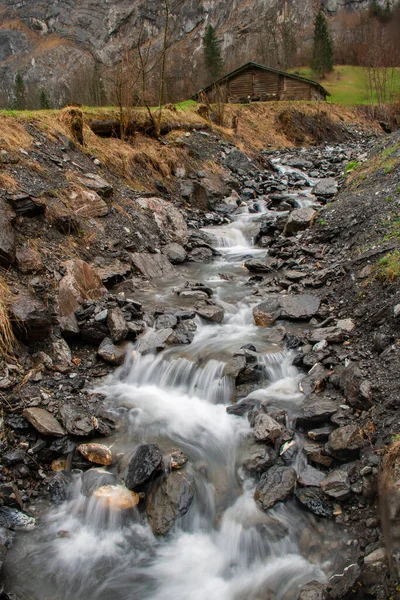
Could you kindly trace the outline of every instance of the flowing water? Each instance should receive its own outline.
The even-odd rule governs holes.
[[[257,328],[253,322],[251,309],[257,302],[246,283],[249,275],[242,265],[244,258],[266,252],[251,247],[259,216],[242,207],[231,225],[208,230],[221,256],[211,264],[183,268],[181,278],[194,277],[212,287],[215,295],[227,312],[221,325],[209,324],[198,319],[198,328],[192,344],[145,356],[135,349],[121,368],[103,384],[101,391],[123,424],[119,434],[105,442],[112,444],[114,455],[130,452],[142,441],[155,442],[166,452],[178,447],[190,458],[183,472],[195,477],[195,499],[187,513],[164,538],[154,536],[141,509],[118,512],[107,510],[94,497],[86,498],[81,493],[80,474],[74,474],[72,500],[44,513],[36,532],[20,534],[7,562],[7,584],[18,600],[190,600],[296,600],[299,586],[313,580],[324,581],[332,571],[335,557],[335,541],[327,527],[299,508],[293,500],[265,512],[259,509],[253,498],[256,483],[242,468],[241,463],[248,447],[251,431],[247,417],[230,416],[226,411],[234,396],[233,381],[224,375],[226,361],[245,344],[254,344],[260,354],[259,361],[266,381],[249,395],[257,402],[266,401],[272,405],[287,410],[289,422],[303,400],[298,385],[301,376],[292,363],[291,354],[283,350],[277,328]],[[164,304],[176,302],[172,280],[159,289],[155,302],[162,298]],[[301,451],[301,436],[296,437],[298,452],[291,464],[300,472],[306,463]],[[224,273],[234,274],[234,281],[220,276]]]

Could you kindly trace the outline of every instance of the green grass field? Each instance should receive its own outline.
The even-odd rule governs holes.
[[[369,104],[369,100],[367,90],[367,78],[366,73],[363,67],[347,66],[336,66],[333,72],[319,82],[332,94],[327,101],[349,105],[360,104]],[[300,68],[296,69],[292,69],[291,72],[310,79],[314,78],[310,68]],[[397,67],[395,73],[393,91],[400,96],[400,67]]]

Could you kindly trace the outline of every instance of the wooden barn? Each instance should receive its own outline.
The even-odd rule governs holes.
[[[205,93],[211,103],[218,101],[233,103],[243,103],[259,101],[280,100],[325,100],[329,93],[324,87],[317,82],[308,79],[271,68],[252,62],[248,62],[197,93],[194,99],[199,101]]]

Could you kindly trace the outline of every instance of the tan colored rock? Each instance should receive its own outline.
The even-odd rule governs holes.
[[[51,466],[52,471],[56,472],[60,472],[66,470],[67,468],[67,461],[66,457],[60,457],[52,461]]]
[[[105,508],[112,510],[119,511],[126,510],[135,507],[139,502],[139,495],[129,490],[121,485],[105,485],[94,491],[93,496],[102,502]]]
[[[82,217],[89,218],[102,217],[108,214],[109,208],[103,199],[94,191],[76,189],[71,191],[67,200],[68,206],[77,216]]]
[[[50,436],[61,437],[65,435],[66,433],[64,429],[51,413],[42,408],[36,407],[26,408],[23,412],[24,416],[39,433]]]
[[[108,466],[112,464],[112,454],[108,447],[104,445],[95,443],[91,443],[87,444],[82,444],[77,447],[77,449],[84,458],[93,463],[98,464],[105,466]]]
[[[75,312],[85,300],[96,300],[108,292],[107,291],[95,270],[91,268],[89,264],[81,260],[70,260],[63,263],[67,270],[59,285],[59,295],[58,299],[60,316],[65,317]]]
[[[23,273],[30,273],[39,272],[43,270],[43,263],[40,254],[36,251],[29,248],[19,248],[16,252],[16,257],[18,269]]]

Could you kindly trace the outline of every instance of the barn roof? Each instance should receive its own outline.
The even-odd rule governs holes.
[[[234,76],[250,67],[255,67],[267,71],[282,75],[291,79],[299,80],[313,85],[319,88],[325,96],[330,96],[330,93],[319,83],[315,81],[293,74],[282,71],[269,67],[253,62],[247,62],[247,63],[228,73],[222,77],[205,88],[199,91],[194,97],[196,98],[200,93],[205,92],[205,93],[212,89],[215,86],[229,80]]]

